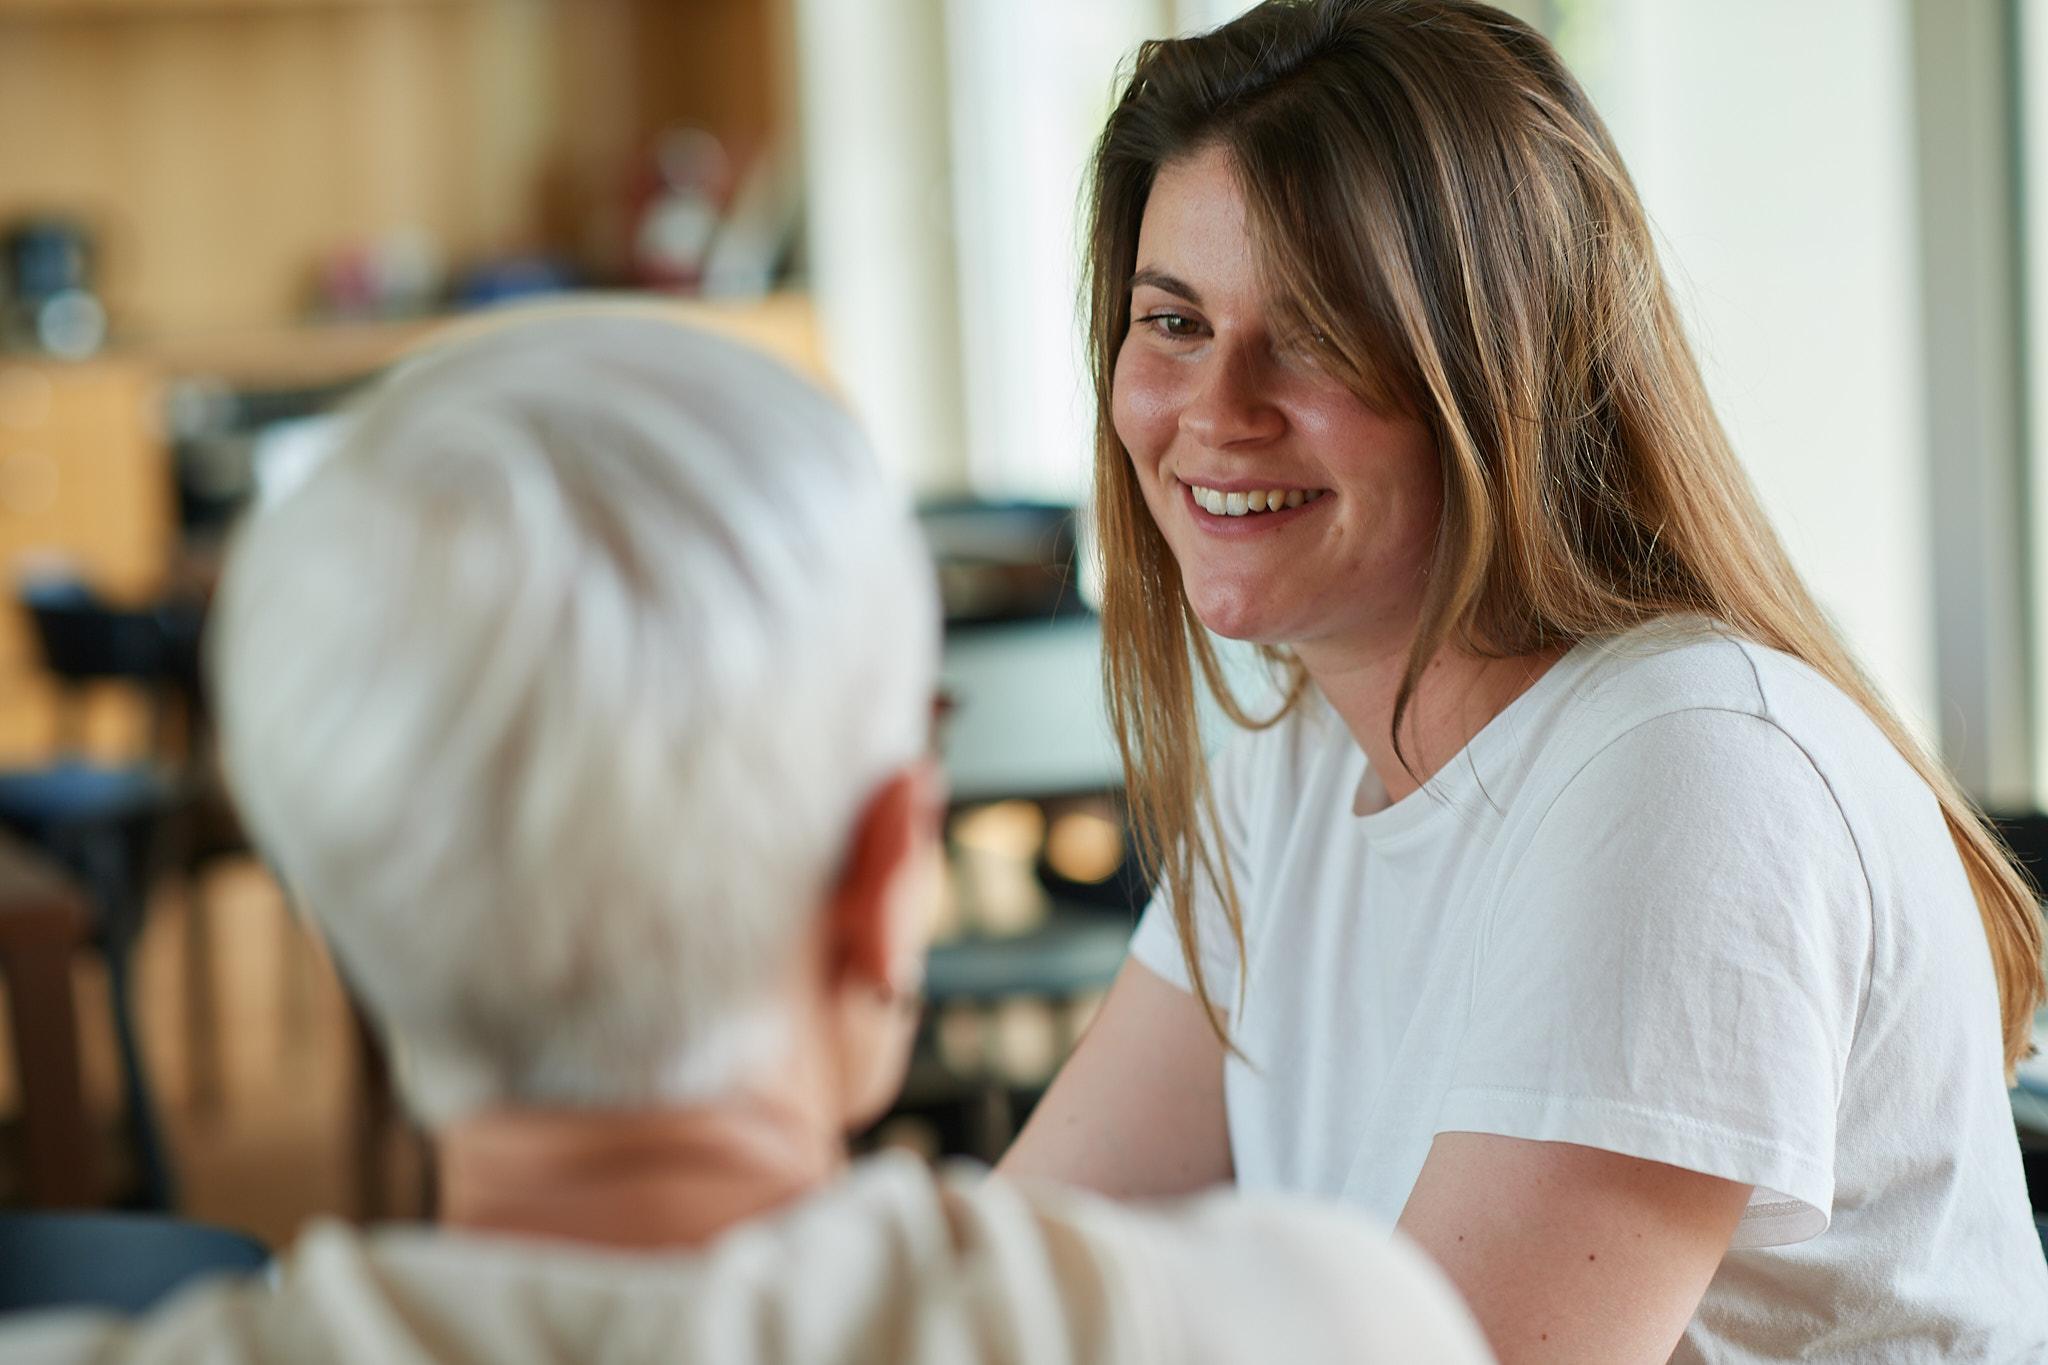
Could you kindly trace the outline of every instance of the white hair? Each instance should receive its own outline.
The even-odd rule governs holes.
[[[405,1051],[409,1099],[430,1123],[494,1103],[600,1107],[686,1102],[716,1094],[758,1063],[777,1022],[765,999],[839,870],[856,817],[879,783],[926,750],[938,649],[933,574],[904,499],[886,483],[849,415],[787,369],[735,344],[649,316],[559,315],[508,326],[408,363],[369,395],[341,445],[299,489],[243,527],[218,596],[212,652],[226,765],[252,833],[333,945],[352,985]]]

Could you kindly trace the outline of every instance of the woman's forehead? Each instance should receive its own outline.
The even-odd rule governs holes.
[[[1262,302],[1264,290],[1243,196],[1234,165],[1226,152],[1213,146],[1167,162],[1156,174],[1141,219],[1133,284],[1151,284],[1208,307],[1247,306]]]

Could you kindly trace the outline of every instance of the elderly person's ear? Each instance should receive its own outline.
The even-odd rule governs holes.
[[[875,1120],[900,1088],[918,1020],[924,956],[939,867],[939,830],[944,788],[935,763],[921,760],[894,773],[874,791],[859,815],[840,875],[825,908],[825,987],[829,996],[830,1040],[842,1120],[850,1132]]]
[[[936,764],[926,758],[896,771],[877,788],[859,814],[842,868],[826,907],[830,984],[833,988],[874,994],[889,1004],[912,999],[919,989],[934,894],[944,783]]]

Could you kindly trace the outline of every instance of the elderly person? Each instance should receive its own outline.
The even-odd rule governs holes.
[[[938,635],[933,586],[912,522],[839,408],[769,360],[651,317],[572,316],[516,324],[410,364],[367,401],[344,447],[295,493],[244,531],[219,597],[215,649],[226,762],[251,825],[401,1056],[409,1100],[437,1135],[443,1226],[373,1233],[319,1225],[282,1262],[273,1282],[197,1289],[139,1325],[52,1319],[0,1341],[0,1356],[57,1360],[361,1361],[574,1359],[719,1361],[1463,1361],[1484,1357],[1455,1297],[1413,1251],[1329,1211],[1219,1199],[1152,1213],[967,1174],[938,1175],[900,1153],[847,1164],[842,1135],[879,1114],[898,1086],[912,1035],[942,796],[928,750]]]

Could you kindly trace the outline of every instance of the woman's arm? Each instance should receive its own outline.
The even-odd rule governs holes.
[[[1503,1365],[1534,1365],[1538,1362],[1662,1362],[1668,1359],[1718,1267],[1749,1199],[1751,1187],[1675,1167],[1571,1144],[1454,1132],[1438,1134],[1398,1224],[1439,1263],[1468,1304]]]
[[[1118,974],[1095,1019],[998,1168],[1005,1175],[1053,1179],[1121,1198],[1163,1197],[1184,1194],[1231,1180],[1232,1169],[1223,1093],[1224,1052],[1195,998],[1131,959]]]

